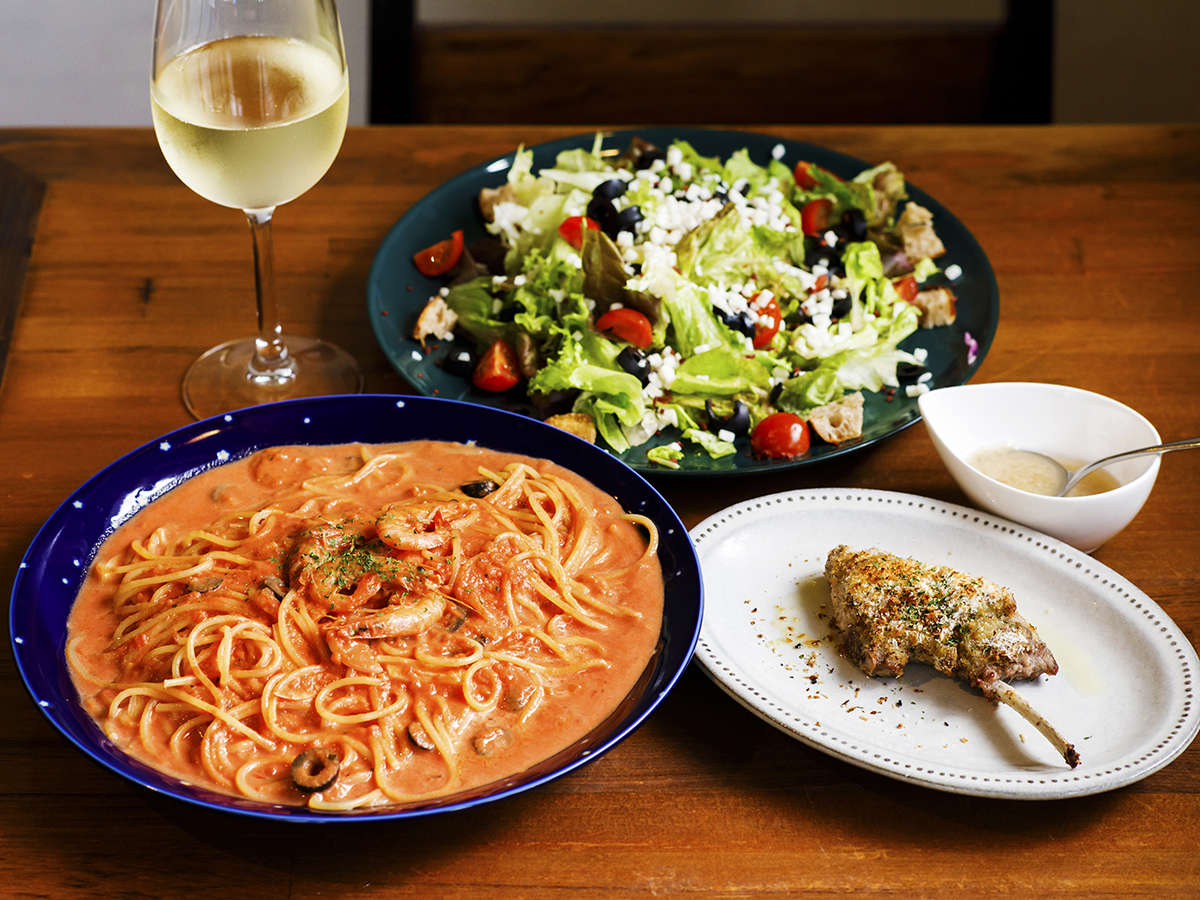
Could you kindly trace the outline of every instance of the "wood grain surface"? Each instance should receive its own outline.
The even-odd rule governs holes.
[[[694,664],[644,727],[596,762],[547,786],[479,809],[418,820],[343,827],[279,826],[196,809],[146,792],[99,768],[59,737],[28,699],[4,640],[0,658],[0,894],[37,896],[519,896],[951,895],[965,891],[1012,896],[1198,896],[1200,885],[1200,748],[1192,746],[1168,767],[1126,788],[1095,796],[1052,802],[989,801],[922,789],[844,764],[783,735],[731,701]],[[11,585],[20,557],[41,524],[74,488],[115,458],[189,420],[178,397],[178,376],[201,349],[254,329],[249,241],[241,215],[197,198],[166,168],[150,130],[9,130],[0,130],[0,197],[13,176],[44,184],[0,401],[0,584]],[[1199,434],[1200,127],[1163,125],[1060,127],[762,127],[873,161],[889,159],[957,215],[979,240],[994,266],[1002,300],[999,330],[976,381],[1054,381],[1104,393],[1140,409],[1168,440]],[[352,129],[327,178],[275,218],[276,262],[285,320],[294,330],[334,339],[362,360],[370,391],[410,393],[374,341],[366,314],[365,283],[375,250],[396,219],[431,187],[510,149],[589,128],[477,126]],[[1200,461],[1187,453],[1165,456],[1156,488],[1136,522],[1094,555],[1153,597],[1197,645]],[[730,503],[779,490],[823,486],[880,488],[966,504],[919,425],[862,452],[785,474],[661,486],[689,526]],[[15,252],[5,229],[0,256]]]

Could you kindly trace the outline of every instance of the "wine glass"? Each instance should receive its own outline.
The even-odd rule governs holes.
[[[271,222],[275,208],[301,195],[321,179],[338,153],[347,125],[349,84],[339,18],[334,0],[156,0],[151,106],[156,136],[165,159],[184,184],[207,200],[244,211],[252,234],[259,334],[214,346],[190,365],[181,382],[182,402],[197,419],[257,403],[292,397],[361,391],[363,375],[354,359],[342,349],[319,339],[283,334],[273,276]]]

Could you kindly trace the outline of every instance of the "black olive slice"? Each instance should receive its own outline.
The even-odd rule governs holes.
[[[842,223],[845,227],[848,239],[857,242],[865,241],[867,234],[867,225],[864,213],[856,208],[850,208],[843,214]]]
[[[609,200],[610,201],[625,194],[628,188],[628,184],[625,180],[618,178],[613,178],[599,184],[593,191],[593,197]]]
[[[481,498],[489,494],[498,489],[499,485],[489,480],[482,480],[463,484],[460,488],[461,492],[470,497],[475,498]]]
[[[616,213],[614,221],[614,226],[617,231],[628,231],[633,232],[638,224],[645,218],[639,206],[634,205],[625,208]]]
[[[617,362],[624,371],[637,377],[643,385],[648,384],[650,368],[645,355],[638,349],[632,346],[625,346],[617,356]]]
[[[737,434],[744,434],[749,431],[751,420],[748,407],[740,400],[733,400],[733,412],[727,417],[720,417],[714,413],[711,400],[705,399],[705,409],[710,427],[713,431],[725,429]]]
[[[329,749],[309,748],[298,755],[291,764],[292,780],[299,791],[306,793],[310,793],[324,790],[331,786],[338,777],[340,769],[340,761],[336,751]]]
[[[600,225],[602,230],[607,230],[612,224],[617,213],[614,204],[608,199],[601,197],[594,197],[589,202],[586,209],[586,216]]]
[[[737,313],[731,313],[713,304],[713,312],[721,322],[730,328],[752,338],[756,331],[756,322],[754,317],[747,309]]]
[[[443,359],[442,366],[443,370],[453,375],[465,377],[470,375],[474,370],[476,363],[474,355],[467,348],[454,348]]]

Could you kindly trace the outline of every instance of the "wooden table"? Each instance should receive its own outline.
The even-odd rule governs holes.
[[[20,686],[5,640],[0,681],[0,892],[52,896],[103,894],[265,896],[715,894],[951,894],[973,886],[998,895],[1200,894],[1200,747],[1193,746],[1168,767],[1126,789],[1056,802],[986,801],[911,786],[846,765],[785,736],[733,703],[694,664],[653,717],[630,739],[596,762],[547,786],[473,811],[416,820],[337,828],[275,827],[158,798],[100,769],[56,735]],[[0,290],[20,299],[0,405],[0,583],[10,585],[21,553],[58,503],[95,471],[126,452],[189,421],[178,397],[177,378],[200,349],[253,329],[249,244],[239,215],[197,198],[170,173],[149,130],[0,130]],[[874,160],[892,159],[918,184],[951,208],[976,235],[995,266],[1003,312],[995,342],[976,379],[1056,381],[1104,393],[1139,408],[1168,439],[1200,434],[1200,127],[774,127],[767,130]],[[369,391],[410,392],[376,345],[367,320],[363,286],[376,248],[395,219],[435,184],[514,147],[588,129],[537,127],[353,129],[326,179],[276,219],[277,268],[289,326],[338,341],[363,361]],[[1195,457],[1165,457],[1156,489],[1135,523],[1094,555],[1152,596],[1197,644],[1200,481]],[[919,425],[871,449],[821,465],[777,475],[663,487],[689,526],[729,503],[778,490],[820,486],[873,487],[966,504]]]

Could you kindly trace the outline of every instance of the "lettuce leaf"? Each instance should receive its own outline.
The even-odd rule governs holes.
[[[770,388],[770,373],[760,360],[753,357],[749,358],[726,347],[717,347],[686,358],[678,368],[670,389],[673,394],[695,394],[712,397],[730,397],[743,394],[753,395],[756,388],[765,392]]]
[[[683,432],[683,438],[699,445],[708,453],[711,458],[716,459],[735,453],[737,447],[731,442],[722,440],[710,432],[697,429],[688,429]]]

